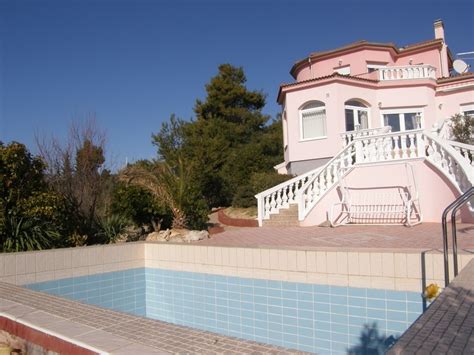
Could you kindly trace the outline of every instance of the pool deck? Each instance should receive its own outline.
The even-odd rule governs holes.
[[[19,324],[23,326],[20,337],[25,338],[35,343],[46,341],[46,346],[53,350],[49,345],[64,341],[83,349],[76,349],[73,353],[82,354],[89,354],[106,353],[119,355],[124,354],[203,354],[304,354],[298,351],[211,333],[156,320],[131,315],[68,300],[5,283],[0,283],[0,314],[2,329],[6,328],[4,323],[14,321],[9,327],[13,330],[18,330]]]
[[[237,247],[269,248],[314,250],[324,248],[332,248],[349,250],[353,249],[416,250],[443,250],[441,224],[433,223],[424,223],[410,228],[401,225],[381,226],[357,225],[342,226],[337,228],[321,227],[271,227],[249,228],[226,227],[224,232],[211,235],[210,239],[199,241],[193,244],[214,246]],[[459,224],[457,226],[458,249],[468,251],[474,251],[474,224]],[[449,243],[451,244],[451,231],[449,225]]]
[[[473,259],[440,295],[420,318],[404,333],[393,347],[388,353],[389,355],[408,354],[474,354],[474,261]]]

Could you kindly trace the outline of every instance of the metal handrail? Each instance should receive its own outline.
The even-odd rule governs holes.
[[[457,240],[456,223],[455,216],[457,212],[474,194],[474,186],[472,186],[460,196],[449,205],[446,208],[443,212],[442,217],[443,246],[444,260],[445,287],[449,285],[449,276],[448,253],[448,240],[447,221],[447,217],[451,209],[452,211],[451,216],[452,232],[453,254],[453,258],[454,276],[455,278],[458,274],[457,247]]]

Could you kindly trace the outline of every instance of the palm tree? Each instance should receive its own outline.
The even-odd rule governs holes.
[[[126,182],[140,187],[150,192],[156,198],[162,201],[171,210],[173,217],[172,228],[187,228],[187,217],[184,208],[186,194],[189,188],[189,172],[182,160],[178,158],[178,163],[174,170],[166,162],[139,162],[124,168],[119,174],[119,179]]]

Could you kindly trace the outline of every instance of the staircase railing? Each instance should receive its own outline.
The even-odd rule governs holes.
[[[279,184],[256,195],[255,196],[257,200],[258,220],[259,226],[262,226],[263,219],[268,218],[271,213],[277,213],[282,208],[287,208],[290,203],[296,203],[296,197],[302,187],[314,174],[318,173],[321,168],[320,167]]]
[[[456,214],[459,209],[466,203],[468,203],[469,199],[474,195],[474,187],[470,187],[470,188],[449,205],[443,212],[442,217],[443,246],[444,264],[444,268],[445,284],[446,288],[449,284],[449,270],[448,247],[448,240],[447,217],[451,210],[452,238],[453,260],[453,273],[455,278],[458,274],[457,242],[456,218]]]
[[[355,160],[356,147],[355,149],[356,140],[351,142],[325,165],[322,168],[318,173],[312,176],[300,190],[297,197],[298,205],[298,218],[301,222],[314,206],[339,180],[342,176],[348,173],[354,164]]]
[[[472,167],[451,146],[427,131],[417,130],[396,132],[355,138],[352,142],[330,161],[300,189],[300,194],[298,198],[298,212],[299,220],[302,221],[327,192],[339,182],[339,177],[345,176],[353,166],[364,164],[421,159],[425,158],[439,169],[452,183],[462,193],[472,186],[474,182]],[[339,168],[341,173],[336,173]]]
[[[356,138],[366,136],[374,135],[391,132],[391,126],[384,126],[384,127],[368,129],[357,130],[351,131],[347,131],[340,134],[341,138],[343,142],[343,147],[344,147],[354,140]]]
[[[412,131],[395,132],[369,136],[357,137],[337,155],[322,168],[319,174],[313,176],[300,191],[300,195],[298,201],[299,206],[298,211],[299,220],[302,221],[327,192],[335,186],[339,181],[343,177],[350,171],[353,166],[360,164],[405,160],[424,157],[423,139],[421,130],[416,130]]]
[[[425,159],[443,173],[453,184],[461,194],[474,185],[474,170],[472,166],[473,147],[455,142],[449,142],[434,136],[429,131],[411,130],[412,131],[393,132],[356,137],[324,166],[294,178],[256,195],[258,202],[258,220],[261,227],[264,218],[269,218],[270,214],[277,213],[279,209],[288,207],[290,203],[298,203],[298,218],[301,222],[328,191],[329,192],[355,165],[419,159]],[[463,148],[468,153],[464,153],[456,148]],[[473,211],[472,205],[469,210]]]
[[[453,184],[460,193],[463,193],[474,185],[474,170],[467,160],[461,155],[449,144],[445,141],[436,137],[429,132],[426,131],[423,133],[426,146],[426,160],[439,169]]]
[[[472,145],[461,143],[454,141],[448,140],[447,143],[452,146],[455,150],[467,160],[470,165],[474,167],[474,145]]]

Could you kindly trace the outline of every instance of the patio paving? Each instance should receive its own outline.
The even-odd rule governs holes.
[[[459,275],[440,295],[427,310],[401,337],[388,353],[389,355],[408,354],[474,354],[474,261],[471,261]]]
[[[410,228],[398,225],[388,226],[372,226],[356,225],[342,226],[337,228],[321,227],[272,227],[250,228],[227,228],[224,232],[211,235],[210,239],[200,241],[195,243],[202,245],[237,247],[285,248],[310,250],[324,248],[365,249],[429,250],[436,249],[443,250],[441,224],[433,223],[424,223]],[[474,224],[457,224],[458,248],[474,252]],[[449,242],[451,242],[450,225],[449,230]]]

